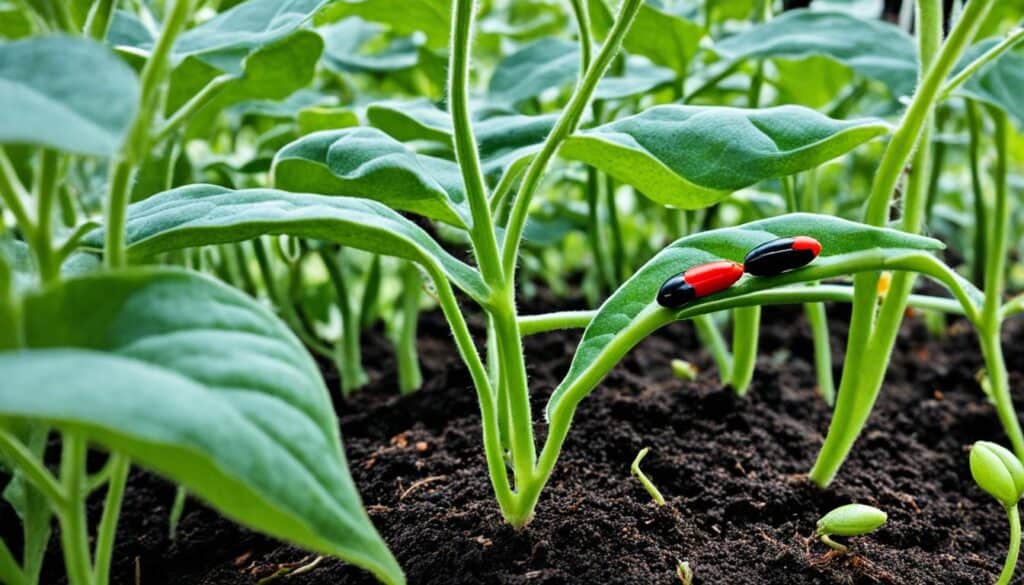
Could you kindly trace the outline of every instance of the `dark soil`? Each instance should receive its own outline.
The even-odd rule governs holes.
[[[338,404],[349,459],[367,509],[414,584],[483,583],[524,584],[597,583],[676,583],[676,561],[688,561],[699,584],[808,583],[992,583],[1001,566],[1007,545],[1006,519],[999,505],[974,485],[968,469],[967,446],[977,439],[1003,440],[993,408],[982,398],[974,377],[981,365],[973,332],[961,321],[953,322],[946,337],[932,341],[916,319],[905,325],[885,387],[866,430],[832,488],[814,489],[805,479],[828,425],[830,411],[815,391],[809,332],[798,309],[767,309],[757,373],[748,398],[740,400],[719,385],[711,362],[686,324],[676,324],[644,342],[582,404],[555,473],[527,530],[517,533],[501,522],[485,472],[474,392],[437,313],[424,315],[420,336],[426,384],[420,393],[396,396],[394,361],[381,336],[371,336],[367,357],[375,382],[370,388]],[[285,567],[298,567],[314,558],[303,551],[240,528],[190,499],[176,541],[169,540],[167,520],[175,488],[148,473],[137,471],[131,476],[115,558],[116,583],[169,584],[253,584]],[[835,506],[853,501],[875,505],[889,513],[889,524],[871,536],[850,539],[851,555],[837,556],[811,537],[817,519]],[[541,334],[526,341],[537,417],[547,395],[567,368],[580,332]],[[368,575],[337,560],[325,560],[309,573],[274,580],[285,585],[372,583]],[[1010,322],[1005,338],[1013,388],[1024,388],[1024,326]],[[642,465],[669,502],[658,508],[628,470],[633,457],[645,445],[653,449]],[[695,383],[676,381],[667,364],[677,356],[696,362],[703,372]],[[62,582],[60,553],[54,545],[45,582]],[[844,341],[843,319],[835,318],[834,348]],[[843,308],[829,308],[838,318]]]

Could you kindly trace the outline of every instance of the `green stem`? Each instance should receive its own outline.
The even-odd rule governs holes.
[[[52,238],[52,223],[54,215],[54,205],[57,199],[57,187],[59,179],[60,155],[55,151],[48,149],[44,149],[41,154],[37,180],[36,179],[37,191],[36,195],[37,201],[36,224],[32,249],[37,260],[41,283],[46,284],[54,282],[59,274],[60,265],[57,261]]]
[[[223,74],[213,79],[184,104],[174,112],[153,135],[150,143],[157,144],[161,142],[188,120],[197,112],[220,94],[220,93],[228,84],[237,79],[233,74]]]
[[[109,581],[112,556],[124,492],[130,467],[130,462],[127,457],[119,454],[111,454],[111,473],[107,488],[102,516],[98,529],[97,542],[95,550],[95,584],[100,585],[106,585]]]
[[[815,365],[818,387],[826,403],[831,407],[835,405],[835,388],[832,369],[831,348],[828,327],[826,308],[823,303],[804,304],[805,314],[812,332]]]
[[[582,78],[592,61],[592,51],[593,37],[588,8],[587,0],[570,0],[577,27],[580,49],[580,77]]]
[[[84,28],[85,35],[89,38],[99,41],[104,41],[107,36],[114,12],[117,6],[117,0],[98,0],[93,3],[88,12]]]
[[[694,318],[693,322],[696,333],[702,345],[710,352],[718,370],[723,384],[728,384],[733,368],[733,357],[730,352],[719,328],[710,314],[705,314]]]
[[[981,55],[965,67],[956,75],[945,84],[938,99],[941,101],[947,98],[973,75],[983,67],[1013,47],[1024,39],[1024,28],[1019,27],[1009,32],[1005,39]]]
[[[587,218],[587,236],[589,245],[593,258],[594,267],[601,287],[607,287],[614,290],[615,285],[614,280],[608,270],[607,257],[602,236],[599,205],[600,195],[600,183],[599,172],[594,167],[587,167],[586,200],[588,213]]]
[[[320,247],[320,255],[334,289],[342,323],[342,334],[339,343],[338,355],[335,360],[341,379],[342,394],[346,395],[353,390],[362,387],[368,382],[369,378],[363,366],[361,350],[361,324],[352,307],[352,296],[342,269],[340,253],[331,251],[328,247]]]
[[[448,99],[453,128],[455,157],[460,169],[473,222],[470,232],[478,264],[486,281],[492,286],[501,284],[503,276],[497,261],[499,254],[493,221],[488,202],[488,192],[484,179],[469,111],[469,88],[470,42],[474,25],[476,5],[475,0],[453,0],[448,87]]]
[[[532,199],[549,164],[564,140],[575,131],[589,102],[599,82],[617,54],[622,42],[644,0],[623,0],[614,24],[600,50],[578,84],[568,104],[537,155],[531,162],[526,171],[521,188],[515,198],[502,247],[502,265],[507,281],[513,281],[517,263],[517,259],[522,236]]]
[[[88,544],[89,542],[86,513],[85,470],[86,444],[84,439],[71,433],[64,433],[61,463],[61,481],[67,497],[65,503],[57,509],[61,528],[61,539],[69,585],[95,585]]]
[[[108,268],[118,268],[126,265],[126,252],[125,233],[126,211],[130,196],[131,186],[136,164],[146,155],[150,142],[150,129],[159,106],[161,91],[169,71],[170,55],[174,42],[189,20],[194,0],[175,0],[154,48],[140,75],[140,98],[138,110],[129,129],[125,144],[113,161],[110,179],[110,191],[107,199],[106,220],[105,263]]]
[[[512,294],[509,290],[504,298],[505,302],[493,305],[490,312],[493,321],[496,345],[498,349],[501,374],[508,402],[510,441],[516,481],[516,490],[520,490],[520,483],[531,476],[536,459],[536,447],[534,441],[531,411],[523,350]],[[532,514],[525,517],[520,516],[508,520],[515,526],[521,527],[530,521]]]
[[[28,578],[6,544],[0,539],[0,581],[10,585],[30,585]]]
[[[399,375],[399,388],[402,393],[409,393],[419,388],[422,384],[422,377],[416,344],[417,338],[417,329],[420,312],[420,305],[422,294],[422,284],[420,272],[414,263],[406,262],[402,269],[402,318],[398,342],[396,347]]]
[[[66,506],[68,497],[64,487],[57,482],[38,457],[27,447],[13,435],[5,430],[0,430],[0,449],[19,471],[56,507]]]
[[[20,180],[14,167],[3,148],[0,146],[0,198],[5,206],[12,212],[19,227],[27,239],[32,239],[34,235],[34,225],[28,213],[26,203],[29,199],[29,194]]]
[[[729,382],[737,395],[742,397],[746,394],[754,373],[756,362],[761,311],[760,306],[752,306],[733,310],[733,362]]]
[[[1006,508],[1010,529],[1010,541],[1006,559],[1000,575],[995,585],[1008,585],[1015,571],[1021,543],[1021,525],[1018,505]]]
[[[981,177],[981,171],[980,154],[982,149],[980,137],[981,131],[980,127],[981,123],[977,104],[969,99],[965,99],[969,136],[968,156],[972,190],[972,198],[974,217],[974,235],[973,254],[971,258],[971,269],[972,281],[976,283],[982,283],[985,277],[985,264],[989,256],[987,226],[985,195]]]
[[[626,279],[625,269],[625,247],[616,199],[616,186],[614,178],[609,175],[605,175],[605,196],[606,212],[609,230],[611,253],[611,269],[610,276],[614,281],[615,288]]]

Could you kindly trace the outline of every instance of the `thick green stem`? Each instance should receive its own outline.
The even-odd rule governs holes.
[[[61,528],[61,539],[69,585],[95,585],[90,556],[86,512],[85,470],[86,444],[84,438],[66,432],[63,436],[63,445],[61,463],[61,481],[66,497],[64,504],[57,509]]]
[[[758,336],[760,324],[761,310],[760,306],[753,306],[733,310],[733,360],[729,383],[737,395],[744,396],[749,388],[755,370],[758,344]]]
[[[719,372],[719,376],[724,384],[728,384],[733,367],[733,357],[730,352],[719,328],[710,314],[694,317],[693,322],[697,336],[701,343],[710,353]]]
[[[523,350],[512,294],[509,290],[504,303],[495,304],[492,308],[491,314],[499,357],[501,378],[508,402],[510,440],[517,492],[520,488],[520,484],[531,476],[536,459],[536,450],[533,434],[533,424]],[[530,517],[521,517],[509,520],[513,525],[522,526],[529,522]]]
[[[491,286],[500,285],[503,275],[497,262],[499,254],[493,221],[488,202],[488,192],[483,175],[469,110],[469,82],[470,44],[475,18],[476,0],[454,0],[452,11],[451,37],[449,61],[448,102],[453,128],[455,157],[462,175],[473,223],[470,231],[477,260],[484,278]]]
[[[352,307],[352,298],[341,265],[341,255],[323,246],[320,250],[321,259],[334,289],[342,323],[342,334],[336,351],[338,355],[335,360],[341,379],[342,394],[346,394],[365,385],[370,380],[363,367],[361,351],[361,325]]]
[[[804,304],[805,314],[812,332],[815,365],[818,387],[826,403],[830,406],[835,406],[835,389],[832,368],[831,350],[826,309],[823,303]]]
[[[978,105],[968,98],[965,102],[969,132],[968,156],[972,190],[972,200],[974,216],[974,225],[973,254],[971,258],[971,273],[973,282],[981,284],[985,277],[985,263],[988,256],[988,241],[985,194],[981,176],[981,122]]]
[[[422,377],[416,344],[417,338],[417,330],[420,312],[420,303],[422,295],[422,282],[420,272],[414,263],[406,262],[402,269],[402,279],[403,287],[401,295],[402,303],[402,319],[396,347],[399,375],[399,388],[401,393],[409,393],[419,388],[422,384]]]
[[[121,454],[111,454],[111,472],[107,487],[102,517],[98,529],[97,543],[95,550],[95,584],[100,585],[105,585],[109,582],[111,561],[116,537],[116,532],[125,488],[130,467],[130,461]]]
[[[614,24],[600,50],[578,84],[568,104],[537,155],[531,162],[524,177],[522,185],[515,199],[502,247],[502,265],[507,281],[514,281],[518,252],[532,199],[549,164],[563,142],[575,131],[600,80],[619,51],[622,42],[644,0],[623,0]]]
[[[126,262],[125,235],[126,209],[129,202],[132,180],[136,166],[148,150],[150,142],[150,130],[160,102],[160,94],[169,72],[171,50],[175,40],[184,28],[191,14],[194,0],[176,0],[166,20],[159,38],[140,75],[140,98],[138,110],[129,129],[125,144],[113,161],[110,179],[110,191],[106,203],[106,226],[105,263],[107,267],[116,268],[124,266]]]
[[[0,539],[0,581],[10,585],[30,585],[28,578],[6,544]]]
[[[98,0],[93,3],[88,12],[84,28],[85,35],[90,38],[98,41],[102,41],[106,39],[113,16],[115,10],[117,6],[117,0]]]
[[[14,167],[4,150],[0,146],[0,201],[12,212],[19,227],[27,239],[33,239],[34,225],[25,202],[29,200],[29,194],[20,180]]]
[[[1018,505],[1006,508],[1010,530],[1010,541],[1006,559],[1000,575],[996,582],[996,585],[1008,585],[1015,571],[1020,549],[1021,539],[1021,525]]]

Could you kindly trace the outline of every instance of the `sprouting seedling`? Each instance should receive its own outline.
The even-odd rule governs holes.
[[[1009,583],[1015,569],[1021,541],[1021,530],[1018,503],[1024,491],[1024,467],[1012,452],[997,444],[986,441],[977,441],[971,449],[969,459],[972,476],[979,487],[999,501],[1006,510],[1010,526],[1010,541],[1008,553],[1001,573],[996,583],[1002,585]]]
[[[757,246],[746,255],[743,266],[746,273],[756,276],[773,276],[802,267],[812,262],[820,254],[822,246],[816,239],[806,236],[775,239]]]
[[[744,273],[744,266],[731,261],[721,260],[698,265],[668,279],[661,287],[657,296],[657,301],[661,306],[671,309],[679,308],[687,302],[719,292],[728,288],[741,278]]]
[[[670,364],[674,376],[679,379],[685,381],[693,381],[697,378],[699,371],[697,367],[690,362],[680,359],[673,359]]]
[[[887,522],[887,513],[877,508],[866,505],[853,503],[835,508],[820,519],[817,524],[816,533],[824,544],[841,553],[847,553],[848,547],[833,540],[831,536],[841,536],[845,537],[865,535],[875,531]]]
[[[666,502],[663,496],[658,489],[649,478],[643,472],[640,468],[640,464],[651,448],[644,447],[637,455],[631,465],[630,470],[632,475],[637,478],[652,498],[659,506],[663,506]]]
[[[688,561],[677,561],[676,574],[679,580],[682,585],[692,585],[694,573]]]

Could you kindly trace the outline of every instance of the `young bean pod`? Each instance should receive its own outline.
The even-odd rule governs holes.
[[[657,302],[665,308],[674,309],[678,308],[690,301],[727,289],[743,276],[744,266],[734,262],[722,260],[698,265],[670,278],[662,285],[657,296]]]
[[[755,276],[774,276],[806,265],[813,261],[821,253],[821,244],[813,238],[805,236],[782,238],[767,242],[756,247],[747,254],[744,260],[744,268],[746,272]]]

